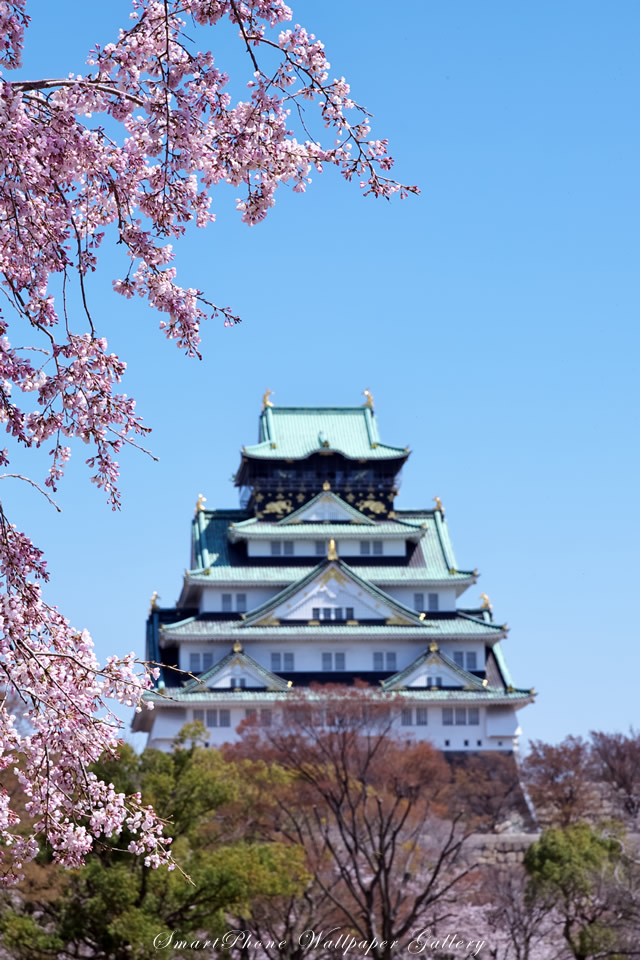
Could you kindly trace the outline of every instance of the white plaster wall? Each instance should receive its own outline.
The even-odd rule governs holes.
[[[402,726],[399,714],[394,722],[393,733],[399,740],[414,741],[431,741],[437,749],[463,751],[502,750],[506,752],[512,750],[514,745],[512,735],[505,736],[501,741],[487,734],[485,708],[480,708],[480,725],[443,726],[442,721],[442,706],[428,705],[427,725]],[[271,700],[261,704],[258,700],[241,704],[235,698],[233,702],[223,702],[224,698],[217,696],[210,706],[228,708],[231,712],[231,727],[208,728],[209,746],[214,747],[240,739],[236,729],[246,716],[246,706],[259,711],[262,707],[271,710],[275,721],[276,706]],[[172,750],[173,740],[185,722],[193,722],[192,709],[187,709],[185,717],[178,718],[176,710],[157,708],[154,727],[149,737],[148,746],[167,751]],[[407,702],[404,706],[415,708],[416,704]],[[497,710],[502,708],[488,708],[488,711]],[[206,708],[206,704],[202,704],[201,708]]]
[[[326,535],[307,540],[293,540],[293,556],[313,558],[318,562],[326,558],[326,551],[330,536]],[[346,558],[360,556],[360,539],[344,538],[337,537],[336,542],[336,548],[339,556]],[[247,545],[248,555],[252,557],[265,557],[272,558],[270,540],[248,540]],[[382,545],[382,556],[405,556],[405,541],[401,539],[379,540]],[[316,555],[316,541],[324,541],[325,549],[322,556]],[[286,562],[286,557],[283,552],[280,556]],[[375,536],[365,538],[369,540],[376,540]],[[375,556],[372,552],[367,556]]]
[[[247,608],[248,612],[264,603],[283,589],[284,585],[275,585],[274,587],[262,588],[252,588],[248,586],[240,588],[234,587],[221,588],[217,587],[206,587],[202,590],[199,613],[222,612],[222,595],[231,593],[233,600],[233,610],[236,611],[236,594],[241,593],[247,594]]]
[[[505,737],[510,738],[516,736],[518,729],[518,721],[516,713],[514,709],[510,707],[489,707],[487,710],[487,735],[491,737]]]
[[[414,609],[414,595],[417,593],[424,593],[425,609],[428,604],[428,593],[437,593],[439,597],[439,611],[454,611],[456,608],[456,593],[455,588],[434,588],[429,585],[429,581],[425,580],[423,583],[415,587],[387,586],[380,586],[388,594],[401,602],[406,606]],[[376,583],[375,578],[372,578],[371,582]]]

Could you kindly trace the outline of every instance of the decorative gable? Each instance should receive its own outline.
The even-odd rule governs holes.
[[[236,690],[246,688],[272,690],[287,690],[290,684],[271,672],[267,670],[240,649],[233,651],[194,681],[187,686],[186,692],[201,692],[208,689],[213,690]]]
[[[246,617],[245,624],[259,626],[277,625],[288,621],[375,620],[390,624],[422,627],[419,615],[392,598],[387,594],[364,581],[350,568],[340,560],[331,560],[322,564],[313,572],[275,597],[256,611]]]
[[[450,658],[440,652],[436,643],[432,643],[428,652],[424,653],[411,664],[403,670],[386,680],[383,685],[385,689],[397,689],[401,687],[426,689],[437,689],[441,687],[458,688],[466,690],[482,691],[486,686],[486,681],[482,681],[470,673],[457,666]]]
[[[375,527],[375,521],[351,506],[335,494],[328,491],[319,494],[302,507],[280,521],[281,525],[305,523],[327,523],[346,522],[370,525]]]

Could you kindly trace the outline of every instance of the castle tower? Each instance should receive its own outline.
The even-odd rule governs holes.
[[[516,711],[534,700],[534,690],[514,688],[500,646],[508,628],[496,622],[486,593],[479,608],[458,607],[458,598],[477,582],[477,571],[458,569],[439,497],[432,509],[395,509],[400,473],[410,450],[381,443],[370,393],[364,406],[331,408],[274,407],[266,392],[260,419],[258,444],[244,447],[235,481],[241,492],[241,509],[206,510],[204,497],[198,497],[192,531],[192,559],[175,609],[159,609],[153,600],[147,627],[147,659],[165,664],[155,690],[145,696],[156,708],[136,715],[132,729],[148,732],[151,747],[168,750],[183,724],[199,719],[206,726],[211,746],[236,739],[236,727],[249,715],[266,727],[290,691],[311,685],[367,683],[392,700],[398,736],[429,740],[443,751],[514,751],[519,733]]]

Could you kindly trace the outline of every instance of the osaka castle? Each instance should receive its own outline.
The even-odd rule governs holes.
[[[520,733],[516,711],[534,700],[534,689],[516,688],[509,674],[502,648],[508,628],[495,620],[486,593],[477,605],[458,605],[477,580],[478,571],[458,568],[440,498],[429,508],[396,508],[400,473],[410,451],[381,441],[371,395],[358,407],[274,407],[266,392],[259,421],[258,443],[242,447],[235,483],[240,493],[240,508],[209,509],[200,495],[192,523],[191,561],[175,608],[160,608],[153,599],[147,626],[146,659],[164,664],[154,690],[144,695],[154,708],[136,714],[132,729],[148,733],[148,746],[167,751],[186,722],[202,721],[211,746],[235,740],[242,720],[269,727],[282,704],[303,687],[321,693],[322,685],[365,683],[392,703],[393,725],[400,737],[428,740],[443,751],[514,751]]]

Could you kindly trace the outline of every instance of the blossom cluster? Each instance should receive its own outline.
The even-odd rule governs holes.
[[[392,163],[385,140],[371,139],[368,114],[353,101],[345,78],[332,79],[322,43],[301,27],[283,28],[293,15],[283,0],[134,0],[130,26],[113,42],[90,51],[87,74],[12,82],[0,71],[0,270],[6,307],[0,313],[0,419],[14,444],[30,450],[44,446],[52,461],[44,485],[52,494],[61,480],[75,439],[90,446],[86,462],[115,510],[118,506],[118,453],[146,433],[132,399],[118,389],[126,367],[96,330],[85,286],[106,236],[113,236],[127,254],[127,271],[113,282],[115,291],[126,297],[142,297],[159,313],[161,330],[189,355],[198,354],[200,324],[206,317],[221,316],[228,327],[240,320],[231,310],[208,301],[201,290],[178,284],[172,243],[192,224],[202,227],[212,222],[212,188],[223,182],[238,188],[237,208],[247,225],[265,219],[282,184],[304,193],[312,171],[333,164],[348,181],[356,176],[367,193],[384,198],[413,191],[385,176]],[[136,797],[123,797],[91,775],[88,768],[103,754],[118,750],[118,722],[107,706],[110,698],[137,707],[153,678],[132,655],[97,663],[89,635],[76,630],[43,600],[40,582],[48,576],[41,552],[0,512],[0,769],[14,768],[27,798],[26,809],[34,828],[27,829],[0,788],[0,866],[6,882],[14,881],[23,862],[37,853],[37,837],[45,837],[61,863],[79,865],[97,837],[127,828],[138,836],[130,848],[154,865],[171,860],[161,825]],[[197,36],[225,18],[234,25],[247,58],[247,96],[235,103],[228,91],[229,79],[209,51],[199,51],[188,37],[195,23]],[[0,68],[19,67],[26,26],[25,0],[0,0]],[[319,127],[328,143],[310,136],[306,106],[315,103]],[[0,464],[9,465],[9,451],[2,450]]]

